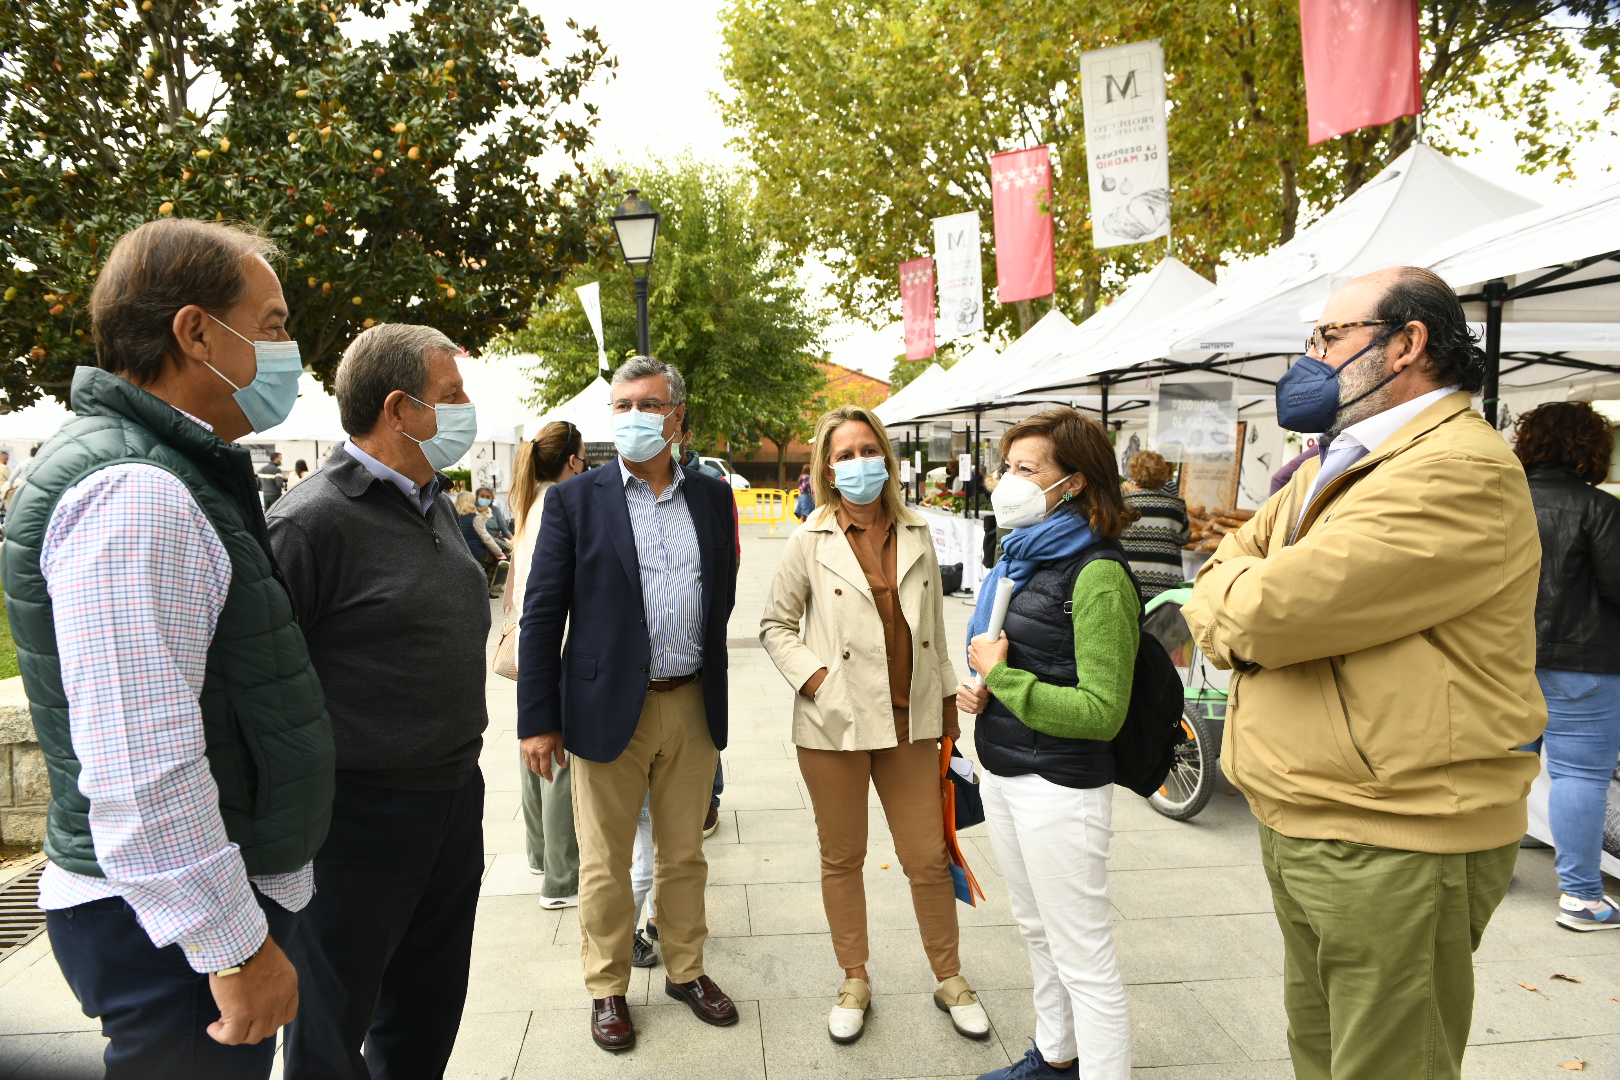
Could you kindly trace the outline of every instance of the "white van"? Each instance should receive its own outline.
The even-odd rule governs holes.
[[[734,470],[728,461],[714,457],[700,457],[699,461],[702,466],[718,469],[734,491],[749,490],[751,486],[750,482]]]

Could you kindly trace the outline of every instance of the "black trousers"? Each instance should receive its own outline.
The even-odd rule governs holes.
[[[287,1034],[285,1080],[435,1080],[442,1077],[456,1039],[467,992],[472,936],[483,865],[483,777],[477,771],[461,788],[450,791],[406,791],[337,780],[330,833],[315,861],[316,895],[306,910],[296,948],[289,951],[300,978],[300,1009]]]
[[[46,913],[47,930],[57,963],[86,1016],[101,1019],[103,1034],[110,1040],[103,1054],[107,1080],[265,1080],[270,1074],[277,1044],[274,1036],[251,1045],[226,1046],[213,1040],[205,1029],[220,1016],[206,975],[192,970],[179,943],[158,949],[140,925],[134,911],[122,898],[112,897]],[[266,915],[270,937],[289,952],[297,936],[300,917],[254,891]]]

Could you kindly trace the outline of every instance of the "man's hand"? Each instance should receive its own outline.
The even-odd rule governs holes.
[[[275,941],[268,935],[259,951],[238,973],[225,976],[209,975],[210,989],[220,1013],[220,1018],[206,1028],[211,1038],[224,1045],[255,1044],[271,1036],[295,1018],[299,1001],[296,971]]]
[[[554,769],[566,768],[568,764],[563,746],[562,732],[552,732],[523,738],[520,742],[520,751],[526,766],[533,772],[549,782],[554,779]]]

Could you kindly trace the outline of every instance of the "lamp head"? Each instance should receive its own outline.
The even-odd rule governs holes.
[[[648,265],[652,262],[661,216],[640,195],[636,188],[626,191],[624,200],[611,218],[623,258],[631,267]]]

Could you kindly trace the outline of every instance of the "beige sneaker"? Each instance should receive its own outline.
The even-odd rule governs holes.
[[[945,980],[935,991],[934,998],[937,1008],[949,1013],[953,1025],[959,1034],[974,1039],[986,1039],[990,1035],[991,1027],[987,1014],[967,980],[961,974]]]
[[[845,980],[840,989],[836,1003],[829,1013],[828,1030],[832,1040],[844,1045],[858,1040],[864,1031],[864,1019],[872,998],[870,984],[864,980],[851,978]]]

